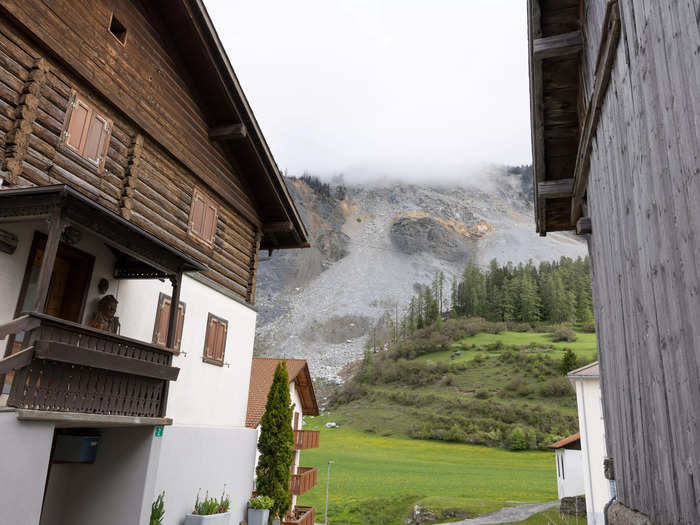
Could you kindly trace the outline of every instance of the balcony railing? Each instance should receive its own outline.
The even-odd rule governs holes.
[[[308,467],[297,467],[297,473],[292,475],[290,481],[290,491],[292,495],[300,496],[315,486],[317,482],[317,469]]]
[[[20,409],[140,417],[165,417],[168,380],[176,380],[179,369],[171,366],[172,353],[158,346],[102,331],[42,314],[30,313],[0,327],[0,340],[8,335],[24,332],[22,348],[19,352],[0,360],[0,374],[14,370],[9,397],[6,405]]]
[[[283,520],[283,525],[314,525],[315,521],[315,511],[314,507],[296,506],[289,516]]]
[[[304,450],[311,449],[319,447],[320,431],[302,430],[294,430],[294,446],[295,450]]]

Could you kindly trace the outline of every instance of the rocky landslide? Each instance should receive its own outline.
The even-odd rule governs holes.
[[[362,185],[319,184],[312,180],[288,179],[287,184],[311,236],[312,248],[275,252],[268,258],[264,253],[260,264],[256,301],[259,312],[256,342],[256,355],[298,357],[309,359],[313,375],[333,379],[344,365],[361,357],[366,340],[371,336],[388,339],[393,331],[392,321],[403,309],[414,293],[416,285],[430,283],[436,271],[444,271],[448,279],[461,273],[468,260],[484,266],[493,258],[514,263],[555,259],[563,255],[574,257],[585,254],[585,244],[569,234],[552,234],[542,239],[535,233],[532,208],[523,191],[520,174],[509,175],[501,169],[486,174],[471,185],[459,186],[420,185],[391,182]]]

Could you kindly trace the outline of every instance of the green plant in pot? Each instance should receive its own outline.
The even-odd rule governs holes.
[[[214,498],[209,496],[207,491],[204,499],[200,501],[200,496],[198,492],[193,510],[191,514],[187,514],[185,518],[185,525],[227,525],[230,520],[230,498],[228,494],[225,494],[225,486],[220,498]]]
[[[156,499],[152,504],[151,514],[150,516],[149,525],[162,525],[165,513],[164,510],[164,500],[165,492],[161,492]]]
[[[248,514],[248,525],[267,525],[268,523],[270,510],[274,505],[274,500],[267,496],[256,496],[249,499]]]

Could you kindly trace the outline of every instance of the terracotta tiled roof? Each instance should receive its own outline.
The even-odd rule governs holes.
[[[600,370],[599,363],[600,362],[596,361],[578,369],[572,371],[568,373],[568,377],[600,377]]]
[[[282,359],[272,358],[253,358],[249,387],[249,391],[246,421],[246,426],[250,428],[257,428],[265,411],[268,393],[272,383],[276,367]],[[307,415],[318,415],[318,408],[307,362],[302,359],[285,359],[290,383],[294,381],[300,396],[302,407],[302,414]]]
[[[553,449],[565,448],[569,448],[578,441],[580,441],[580,432],[578,432],[548,446],[548,448]]]

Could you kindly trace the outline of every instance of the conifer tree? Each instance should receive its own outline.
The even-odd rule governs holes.
[[[292,420],[293,410],[289,390],[289,380],[285,361],[281,361],[277,366],[267,400],[265,412],[261,421],[261,432],[258,444],[260,455],[256,472],[257,476],[256,487],[259,494],[274,499],[274,505],[271,510],[271,515],[284,517],[290,509],[291,505],[290,482],[290,471],[294,456]]]

